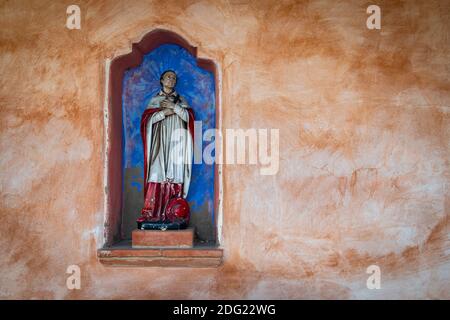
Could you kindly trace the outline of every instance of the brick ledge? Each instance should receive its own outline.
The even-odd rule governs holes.
[[[171,248],[153,248],[149,249],[126,247],[114,247],[98,249],[97,256],[100,262],[106,266],[119,267],[189,267],[193,268],[204,267],[219,267],[222,263],[223,253],[223,249],[215,247]]]

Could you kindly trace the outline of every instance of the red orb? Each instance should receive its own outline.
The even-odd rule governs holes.
[[[180,198],[175,198],[169,201],[169,202],[166,209],[166,217],[167,217],[169,221],[173,222],[180,221],[184,221],[187,223],[189,222],[190,214],[190,210],[188,202],[183,198],[179,197]]]

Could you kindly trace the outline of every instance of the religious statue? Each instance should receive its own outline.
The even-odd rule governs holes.
[[[185,100],[175,90],[177,75],[173,70],[167,70],[160,75],[161,90],[150,101],[141,118],[141,132],[144,149],[144,206],[141,212],[141,216],[137,221],[138,229],[149,230],[182,229],[187,228],[190,216],[189,206],[186,200],[191,179],[193,150],[194,124],[193,112]]]

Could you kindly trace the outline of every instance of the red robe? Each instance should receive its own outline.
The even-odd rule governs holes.
[[[155,182],[147,182],[147,174],[150,169],[147,165],[147,150],[146,146],[147,130],[147,122],[155,112],[158,112],[164,110],[161,108],[152,108],[145,110],[141,118],[141,134],[143,143],[144,151],[144,207],[141,212],[141,216],[138,220],[138,223],[146,221],[153,222],[165,222],[167,219],[165,212],[166,207],[169,201],[174,198],[178,198],[182,196],[183,184],[166,182],[161,183]],[[194,142],[194,116],[191,108],[185,108],[188,112],[189,118],[188,122],[189,126],[188,130]],[[170,116],[177,116],[175,113]]]

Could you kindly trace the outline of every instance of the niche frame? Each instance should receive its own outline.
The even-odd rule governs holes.
[[[122,106],[123,78],[126,70],[139,66],[146,54],[164,44],[176,44],[187,50],[196,60],[197,66],[213,73],[215,84],[215,117],[216,129],[221,130],[221,106],[218,69],[216,64],[212,59],[199,58],[197,48],[189,43],[185,38],[174,32],[159,28],[146,33],[139,42],[132,44],[131,51],[107,61],[105,73],[106,79],[104,118],[105,136],[104,147],[104,206],[103,247],[97,250],[99,261],[107,265],[136,266],[193,266],[208,267],[221,265],[224,250],[220,249],[222,212],[221,204],[222,186],[222,165],[214,162],[214,207],[215,217],[214,221],[215,241],[215,247],[198,247],[182,249],[167,249],[163,248],[147,249],[134,249],[129,245],[123,242],[122,224],[123,192],[123,121]],[[216,156],[221,151],[222,145],[216,136]],[[192,258],[198,262],[193,263]]]

